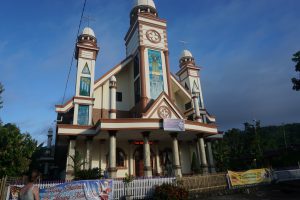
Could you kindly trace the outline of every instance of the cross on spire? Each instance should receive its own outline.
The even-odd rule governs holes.
[[[83,17],[83,21],[86,22],[87,22],[88,26],[89,28],[90,26],[90,22],[93,21],[97,21],[95,19],[88,15],[84,16]]]
[[[186,47],[189,42],[182,40],[178,41],[181,43],[182,43],[184,49],[186,49]]]

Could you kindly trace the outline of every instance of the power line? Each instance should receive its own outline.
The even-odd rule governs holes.
[[[68,72],[66,83],[63,96],[62,100],[62,104],[64,103],[66,92],[68,85],[70,75],[74,59],[75,56],[76,46],[73,51],[71,60],[70,65]],[[85,0],[83,5],[83,9],[82,10],[79,24],[77,33],[76,37],[75,42],[77,42],[77,39],[79,35],[80,29],[82,22],[83,17],[86,5],[87,0]]]

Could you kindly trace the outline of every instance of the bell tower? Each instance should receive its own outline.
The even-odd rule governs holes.
[[[92,119],[92,107],[94,99],[93,96],[94,81],[95,65],[96,59],[99,51],[99,47],[97,45],[97,40],[94,32],[91,28],[87,27],[83,29],[82,35],[78,36],[76,47],[75,57],[77,60],[76,88],[74,100],[74,112],[73,125],[91,125]]]
[[[201,85],[199,74],[200,72],[200,68],[196,66],[194,58],[192,54],[189,50],[183,50],[180,57],[179,63],[180,69],[176,74],[179,78],[181,85],[183,86],[192,94],[193,98],[197,98],[195,102],[194,100],[194,104],[195,104],[196,101],[198,105],[194,105],[194,107],[194,108],[198,108],[197,113],[200,108],[200,110],[204,110],[205,109],[204,104]],[[201,121],[206,123],[206,119],[204,115],[201,116]]]
[[[155,100],[163,91],[172,98],[170,73],[169,64],[169,55],[167,39],[167,33],[166,31],[167,25],[165,20],[159,18],[155,4],[153,0],[135,0],[133,7],[130,13],[130,27],[125,37],[126,52],[127,56],[133,55],[134,59],[134,80],[135,100],[135,104],[139,104],[141,112],[145,111],[146,106],[150,100]]]

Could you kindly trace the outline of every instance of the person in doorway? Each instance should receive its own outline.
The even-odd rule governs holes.
[[[22,189],[21,187],[19,199],[22,200],[40,200],[39,195],[39,188],[35,186],[34,185],[35,181],[36,182],[39,177],[39,172],[35,170],[34,170],[29,174],[28,178],[28,182]]]

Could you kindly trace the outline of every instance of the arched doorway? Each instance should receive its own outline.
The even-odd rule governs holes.
[[[134,173],[136,177],[143,177],[144,175],[144,169],[143,146],[138,146],[135,151],[133,156],[134,158]],[[150,156],[152,171],[152,175],[154,172],[155,160],[155,156],[151,148],[151,158]]]

